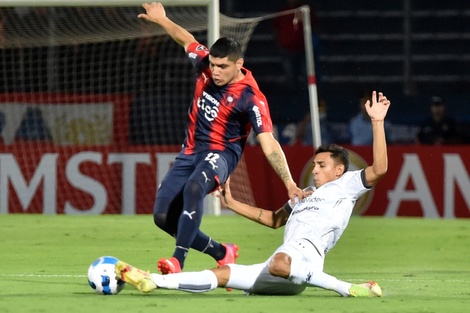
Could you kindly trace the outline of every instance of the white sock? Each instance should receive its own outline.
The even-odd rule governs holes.
[[[186,272],[171,274],[164,275],[156,274],[151,274],[152,281],[154,281],[158,288],[173,289],[197,293],[198,292],[205,292],[217,288],[218,284],[217,278],[214,272],[209,270],[205,270],[200,272]]]
[[[343,296],[348,296],[349,294],[350,283],[339,280],[337,278],[318,270],[309,270],[307,263],[300,261],[295,261],[295,259],[292,259],[291,267],[291,271],[290,275],[288,279],[296,284],[307,284],[311,286],[315,286],[320,287],[324,289],[332,290],[338,293]]]

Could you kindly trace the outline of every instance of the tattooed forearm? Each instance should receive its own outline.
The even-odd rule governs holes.
[[[263,214],[263,210],[261,208],[259,211],[259,214],[257,218],[258,221],[262,221],[261,220]]]
[[[267,156],[267,158],[269,162],[275,171],[281,179],[283,182],[290,179],[290,175],[287,168],[286,163],[283,157],[277,152],[273,152]]]

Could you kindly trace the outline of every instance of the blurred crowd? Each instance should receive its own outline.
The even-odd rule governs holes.
[[[79,45],[59,46],[53,49],[42,46],[28,48],[16,47],[3,47],[8,21],[17,18],[38,19],[50,13],[46,8],[26,8],[4,9],[0,10],[0,60],[3,74],[0,78],[0,93],[37,92],[50,92],[117,93],[132,95],[133,101],[130,110],[129,141],[135,144],[180,144],[184,136],[186,110],[190,100],[191,80],[181,82],[179,78],[185,75],[188,65],[183,55],[181,64],[174,62],[174,52],[180,49],[162,48],[162,41],[154,37],[144,37],[133,40],[103,42],[91,45]],[[281,60],[278,66],[283,72],[277,75],[281,80],[282,97],[276,88],[263,88],[272,107],[276,135],[282,144],[313,145],[312,125],[306,87],[308,79],[306,71],[302,16],[297,12],[282,15],[268,22],[273,34],[273,43]],[[394,109],[386,124],[388,141],[393,144],[439,145],[470,143],[470,116],[460,116],[455,108],[462,105],[446,95],[421,95],[421,99],[426,98],[411,114],[407,113],[409,103],[401,103],[401,99],[389,93]],[[311,6],[312,42],[314,46],[315,80],[319,93],[318,101],[319,117],[322,143],[336,142],[342,144],[371,145],[371,129],[363,106],[376,86],[370,86],[370,90],[349,95],[349,103],[332,103],[322,93],[321,45],[320,40],[321,26]],[[42,121],[40,109],[30,108],[24,112],[15,136],[22,140],[51,140],[50,131]],[[299,0],[275,1],[277,12],[292,10],[306,4],[310,6],[313,1]],[[221,8],[233,14],[237,9],[237,1],[222,2]],[[2,136],[6,123],[6,115],[0,107],[0,145],[4,141]],[[108,16],[121,16],[119,12],[110,8],[105,11]],[[393,116],[394,112],[412,117],[406,120],[399,116]],[[80,15],[80,7],[70,11]],[[250,136],[249,143],[257,144]],[[180,83],[175,84],[176,77]]]
[[[429,112],[423,112],[422,120],[414,124],[394,124],[389,120],[385,120],[385,125],[387,137],[387,141],[392,144],[440,145],[470,144],[470,133],[468,130],[469,123],[465,122],[459,122],[452,116],[448,113],[445,100],[439,96],[432,96],[429,100]],[[365,104],[367,100],[371,100],[371,91],[367,91],[358,99],[358,113],[345,123],[333,123],[328,120],[326,104],[323,100],[319,102],[319,114],[321,137],[322,143],[338,142],[357,146],[372,145],[372,133],[371,124],[365,109]],[[301,121],[295,124],[295,135],[290,142],[293,143],[300,143],[306,145],[313,145],[310,113],[307,113]]]

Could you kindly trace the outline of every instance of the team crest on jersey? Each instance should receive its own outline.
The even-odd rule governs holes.
[[[231,96],[230,95],[227,99],[227,102],[231,103],[232,101],[233,103],[234,98]]]

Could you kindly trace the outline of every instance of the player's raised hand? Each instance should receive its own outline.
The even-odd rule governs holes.
[[[138,15],[138,18],[157,23],[162,18],[166,17],[166,13],[164,8],[162,4],[159,2],[153,2],[151,3],[143,3],[142,7],[146,10],[146,13],[142,13]]]
[[[372,95],[372,103],[368,100],[365,105],[366,110],[368,114],[372,121],[382,121],[384,120],[391,102],[388,100],[386,96],[384,96],[382,92],[379,92],[377,97],[377,92],[373,90]]]
[[[306,196],[303,190],[298,187],[297,186],[294,182],[292,182],[287,185],[287,187],[288,195],[291,201],[291,203],[295,203],[296,201],[300,201]]]

